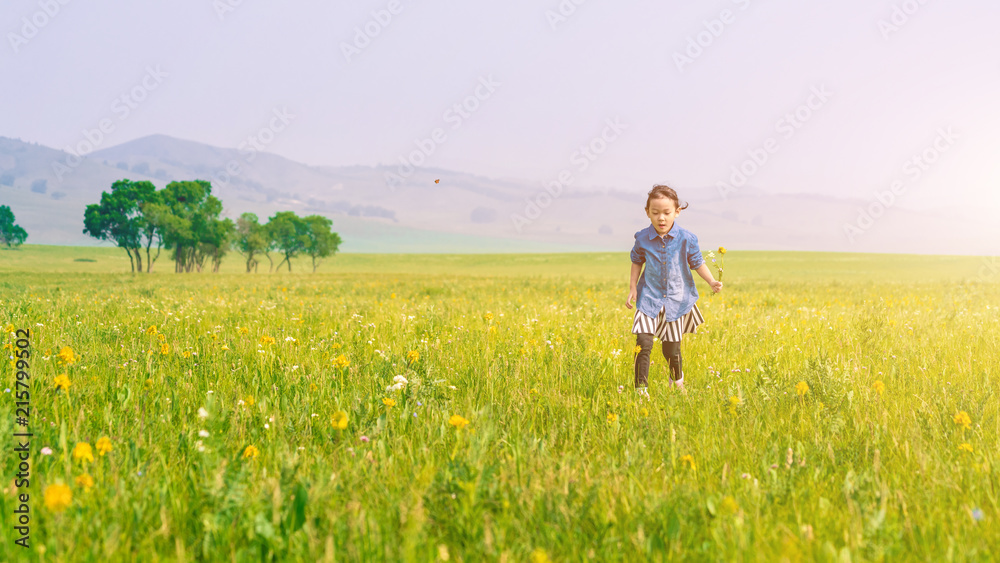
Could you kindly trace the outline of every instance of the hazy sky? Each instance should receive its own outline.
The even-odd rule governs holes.
[[[903,181],[900,205],[925,209],[943,197],[947,205],[1000,211],[1000,34],[996,33],[1000,4],[993,0],[851,0],[824,2],[795,0],[635,1],[584,0],[277,2],[257,0],[179,0],[168,2],[53,0],[7,0],[0,21],[5,43],[0,50],[0,134],[60,148],[77,144],[105,118],[115,127],[100,143],[101,148],[156,133],[232,148],[270,124],[276,108],[294,116],[265,148],[309,165],[396,164],[426,138],[423,165],[542,182],[569,169],[576,185],[642,190],[661,180],[682,188],[718,186],[754,152],[762,165],[745,164],[751,185],[775,192],[814,192],[865,197]],[[926,151],[927,164],[911,161]],[[577,151],[590,144],[590,158]]]

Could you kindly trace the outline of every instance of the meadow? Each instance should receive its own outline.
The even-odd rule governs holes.
[[[337,255],[311,274],[300,261],[293,272],[244,274],[237,256],[228,258],[219,274],[175,274],[163,256],[152,275],[131,275],[125,253],[112,249],[28,246],[0,253],[0,322],[5,361],[0,364],[0,559],[35,561],[800,561],[988,561],[1000,558],[1000,416],[996,379],[1000,371],[1000,279],[977,257],[729,251],[723,289],[716,296],[698,279],[705,322],[682,346],[687,393],[667,388],[667,363],[654,346],[648,402],[631,391],[635,340],[626,301],[628,254]],[[16,444],[14,330],[31,329],[31,548],[15,546]]]

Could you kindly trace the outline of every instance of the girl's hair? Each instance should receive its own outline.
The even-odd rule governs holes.
[[[689,206],[687,202],[681,207],[678,196],[675,190],[663,184],[658,184],[653,186],[652,190],[648,194],[645,209],[649,210],[650,201],[655,198],[667,198],[673,200],[677,209],[685,209]]]

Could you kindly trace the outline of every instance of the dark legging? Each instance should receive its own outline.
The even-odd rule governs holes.
[[[637,335],[637,344],[641,349],[636,357],[634,369],[635,377],[635,387],[646,387],[647,383],[651,352],[654,338],[654,334],[641,333]],[[680,348],[680,342],[672,342],[662,341],[662,352],[670,367],[672,381],[680,381],[683,377],[681,368],[682,362]]]

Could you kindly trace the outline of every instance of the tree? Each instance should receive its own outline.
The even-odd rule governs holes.
[[[278,250],[278,244],[274,237],[272,225],[268,224],[263,225],[266,237],[267,244],[263,252],[269,263],[269,273],[273,272],[275,268],[272,257],[269,255],[273,252]]]
[[[206,232],[199,244],[201,251],[202,257],[211,257],[212,273],[218,273],[220,268],[222,259],[231,247],[236,236],[236,227],[234,222],[229,217],[221,220],[213,219],[206,226]]]
[[[236,223],[234,245],[246,259],[246,272],[256,271],[258,263],[256,256],[260,254],[266,255],[271,245],[270,233],[266,225],[260,225],[257,215],[249,212],[241,214]]]
[[[338,234],[331,232],[332,220],[319,215],[311,215],[303,219],[307,227],[306,234],[308,241],[304,250],[312,259],[313,272],[315,272],[322,258],[335,254],[342,242]]]
[[[283,211],[270,218],[268,223],[268,227],[277,250],[281,251],[285,258],[277,265],[278,270],[283,263],[288,263],[288,272],[291,272],[291,259],[305,250],[309,242],[308,227],[304,220],[291,211]]]
[[[212,257],[213,270],[217,271],[226,248],[230,246],[230,236],[235,230],[235,224],[229,219],[219,220],[223,205],[219,199],[211,195],[211,183],[201,180],[172,182],[161,191],[159,199],[155,204],[146,207],[149,218],[161,231],[164,247],[174,251],[175,272],[201,271],[207,258]]]
[[[26,240],[28,235],[24,229],[15,223],[15,217],[10,207],[3,204],[0,208],[0,244],[4,244],[8,247],[18,247]]]
[[[123,178],[112,185],[111,193],[102,192],[101,203],[88,205],[85,211],[83,232],[99,239],[111,241],[128,253],[133,272],[143,272],[141,248],[145,246],[147,262],[147,273],[151,271],[152,265],[159,253],[159,248],[162,237],[156,225],[150,222],[143,210],[158,202],[156,188],[151,182],[145,181],[134,182]],[[150,248],[155,240],[157,244],[157,256],[150,257]]]

